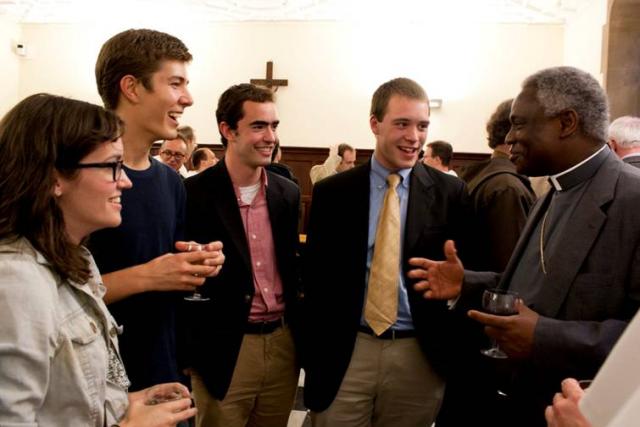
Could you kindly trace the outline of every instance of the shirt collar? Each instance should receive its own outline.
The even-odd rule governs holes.
[[[266,189],[268,186],[268,177],[266,171],[264,167],[262,167],[261,170],[259,182],[260,189]],[[240,186],[239,186],[232,181],[232,183],[237,200],[240,201],[240,189],[239,191]],[[249,186],[244,186],[247,187],[251,187]]]
[[[408,168],[397,170],[388,170],[377,161],[374,154],[371,158],[371,172],[374,179],[379,182],[386,183],[386,179],[389,174],[394,173],[400,175],[402,179],[399,185],[403,186],[407,190],[409,186],[409,180],[408,178],[411,172],[412,168]]]
[[[603,147],[587,158],[579,163],[564,171],[549,177],[549,182],[556,191],[562,191],[567,190],[591,178],[596,172],[609,153],[609,149],[605,144]]]
[[[261,187],[267,187],[268,185],[268,177],[267,175],[266,170],[263,166],[261,169],[261,173],[260,178]]]

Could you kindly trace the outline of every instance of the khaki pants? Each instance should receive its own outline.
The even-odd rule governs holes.
[[[193,396],[198,412],[196,419],[196,427],[286,427],[296,394],[299,370],[296,364],[295,349],[290,329],[286,326],[277,329],[273,333],[263,335],[245,334],[228,392],[222,401],[215,399],[209,394],[197,372],[192,375]]]
[[[359,332],[357,336],[353,355],[336,397],[328,409],[318,413],[312,413],[313,427],[426,427],[431,426],[440,407],[444,391],[444,382],[432,369],[415,338],[406,338],[391,340],[384,340]]]

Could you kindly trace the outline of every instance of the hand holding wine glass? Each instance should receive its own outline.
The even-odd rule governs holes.
[[[536,326],[540,316],[530,308],[525,305],[521,299],[517,297],[506,297],[515,299],[515,309],[501,307],[494,309],[500,314],[490,314],[491,307],[485,311],[472,310],[467,313],[469,317],[481,323],[485,326],[485,333],[490,337],[500,343],[500,350],[507,354],[510,359],[526,359],[530,357],[532,351]],[[500,303],[487,301],[487,303],[499,306]]]
[[[201,295],[197,287],[203,285],[206,278],[216,276],[220,271],[224,262],[224,255],[222,252],[222,242],[212,242],[205,244],[194,242],[186,242],[180,241],[175,243],[176,249],[183,253],[175,255],[183,258],[183,266],[181,269],[182,274],[187,276],[184,280],[190,284],[193,291],[192,295],[185,297],[186,301],[207,301],[210,299]]]
[[[507,290],[499,289],[492,289],[488,290],[485,290],[482,297],[482,306],[485,311],[496,316],[508,316],[518,314],[517,306],[518,296],[515,292],[511,292]],[[481,350],[482,354],[489,357],[503,359],[509,357],[499,347],[495,339],[492,339],[492,348]]]
[[[211,277],[217,275],[222,267],[224,260],[224,256],[222,252],[222,242],[212,242],[204,245],[194,242],[176,242],[176,248],[187,253],[195,252],[203,255],[194,260],[190,261],[192,266],[193,271],[191,275],[201,281],[200,286],[204,281],[204,277]],[[192,295],[185,297],[184,300],[191,301],[200,302],[209,300],[209,298],[202,295],[196,287]]]

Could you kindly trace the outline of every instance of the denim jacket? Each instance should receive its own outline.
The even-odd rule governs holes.
[[[105,290],[93,259],[88,251],[86,255],[90,262],[92,276],[87,284],[79,284],[61,280],[44,257],[34,249],[26,239],[21,238],[16,241],[0,241],[0,427],[35,426],[111,426],[123,417],[128,404],[126,377],[118,351],[117,336],[120,330],[102,300]]]

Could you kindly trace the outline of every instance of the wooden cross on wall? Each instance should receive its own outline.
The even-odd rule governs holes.
[[[266,64],[266,79],[250,79],[250,83],[253,84],[267,87],[267,88],[271,89],[275,92],[281,86],[288,86],[288,79],[273,79],[273,62],[269,60]]]

